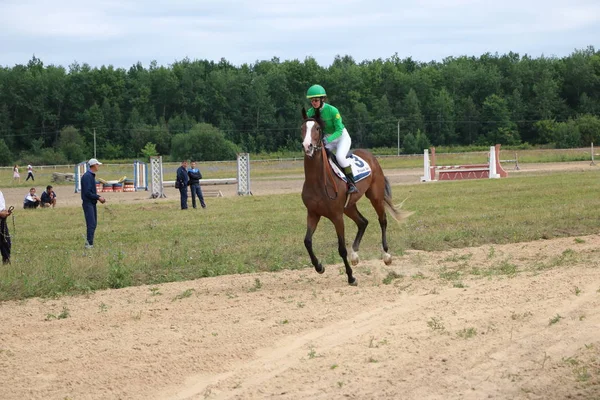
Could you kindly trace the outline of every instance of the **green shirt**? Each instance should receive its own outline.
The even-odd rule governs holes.
[[[324,131],[325,134],[328,142],[331,142],[341,137],[344,127],[341,116],[337,108],[326,103],[324,103],[320,111],[320,115],[325,124]],[[307,116],[311,118],[315,116],[315,109],[311,107],[307,112]]]

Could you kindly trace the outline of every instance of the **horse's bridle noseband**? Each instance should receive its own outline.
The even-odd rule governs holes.
[[[304,123],[305,123],[309,121],[313,121],[317,124],[317,128],[319,132],[320,133],[318,142],[315,144],[311,143],[309,146],[309,149],[313,150],[313,151],[309,157],[313,157],[314,151],[318,151],[322,150],[323,146],[323,142],[324,132],[318,120],[314,118],[309,118],[304,121]]]

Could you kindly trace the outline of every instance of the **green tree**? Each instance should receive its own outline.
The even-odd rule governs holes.
[[[409,133],[404,136],[403,141],[403,146],[402,150],[404,154],[417,154],[421,153],[424,149],[419,149],[419,146],[415,137],[412,133],[409,132]]]
[[[593,47],[591,46],[583,50],[576,50],[569,56],[559,61],[560,72],[563,79],[563,83],[562,87],[564,98],[571,107],[577,107],[582,95],[590,90],[591,88],[600,86],[600,75],[594,69],[594,60],[597,55]]]
[[[432,146],[427,136],[419,130],[417,131],[416,140],[417,154],[422,153],[424,149],[428,149]]]
[[[550,143],[554,142],[554,134],[556,127],[556,120],[540,120],[535,123],[534,126],[537,134],[537,138],[538,142],[543,144]]]
[[[100,147],[100,151],[103,156],[103,158],[113,160],[121,159],[127,153],[125,153],[122,145],[106,141]]]
[[[350,123],[344,119],[343,123],[348,125],[348,129],[352,139],[353,147],[364,147],[373,142],[370,121],[370,116],[366,104],[359,102],[354,105],[352,116]]]
[[[397,120],[394,116],[387,95],[383,95],[380,99],[375,99],[374,104],[375,108],[374,113],[375,122],[372,126],[371,138],[368,143],[369,147],[392,147],[397,144]]]
[[[581,136],[578,128],[574,121],[570,119],[566,122],[557,123],[554,132],[554,142],[557,148],[570,148],[579,147],[581,140]]]
[[[11,165],[13,161],[12,155],[4,139],[0,139],[0,165],[4,166]]]
[[[555,117],[561,104],[561,100],[559,96],[559,84],[557,80],[554,76],[554,72],[550,63],[545,61],[540,67],[539,75],[536,81],[533,85],[533,90],[534,96],[530,101],[532,113],[536,118],[543,119],[549,119]]]
[[[217,128],[209,124],[203,123],[199,123],[192,128],[189,133],[178,134],[174,136],[172,140],[171,153],[172,159],[177,160],[189,159],[206,161],[229,160],[234,160],[239,150],[237,146],[226,139],[224,133]]]
[[[155,60],[146,68],[139,62],[128,69],[74,63],[66,67],[47,65],[36,57],[23,64],[0,68],[0,135],[13,155],[20,154],[37,159],[58,160],[64,153],[56,150],[63,127],[72,126],[82,134],[87,148],[91,146],[95,128],[101,157],[132,157],[138,155],[147,142],[155,143],[160,154],[171,154],[172,135],[189,132],[194,123],[206,122],[220,129],[226,139],[251,151],[276,151],[282,149],[298,149],[299,108],[309,105],[305,98],[306,89],[313,83],[325,85],[331,103],[340,109],[355,146],[396,146],[396,129],[400,119],[401,134],[423,132],[435,144],[460,144],[527,141],[531,143],[554,142],[554,137],[541,136],[536,121],[578,119],[579,115],[600,113],[600,52],[590,46],[561,58],[531,57],[510,52],[503,55],[487,53],[477,57],[449,57],[440,62],[420,62],[411,58],[401,59],[396,54],[389,58],[356,62],[351,55],[339,55],[329,67],[320,66],[315,59],[281,61],[277,58],[236,66],[224,59],[219,61],[183,59],[170,65],[160,66]],[[583,126],[578,126],[582,142],[597,137]],[[508,111],[506,119],[504,113],[503,101]]]
[[[146,158],[148,158],[154,156],[158,156],[159,154],[154,143],[148,142],[141,151],[142,155]]]
[[[84,140],[82,136],[76,128],[72,126],[67,126],[61,130],[58,145],[58,149],[64,156],[67,161],[71,163],[78,163],[85,159],[86,152],[86,148]]]
[[[8,145],[12,145],[12,137],[11,132],[12,134],[10,115],[8,110],[8,106],[5,104],[0,104],[0,137],[4,138],[5,144]],[[3,87],[0,85],[0,94]]]
[[[421,112],[420,103],[415,90],[411,88],[408,93],[405,99],[404,104],[404,108],[406,117],[404,119],[404,125],[408,131],[416,135],[417,131],[424,131],[424,123],[423,116]]]
[[[458,138],[457,139],[458,143],[466,145],[470,145],[479,137],[482,127],[480,113],[472,98],[470,96],[465,99],[462,99],[458,107],[457,114],[458,121],[456,122],[456,126]]]
[[[580,95],[578,111],[583,114],[597,114],[600,110],[600,99],[595,100],[589,96],[585,92]]]
[[[506,101],[500,96],[493,94],[486,99],[483,105],[482,112],[482,116],[484,124],[483,130],[485,134],[485,143],[489,145],[498,144],[518,144],[520,141],[519,135],[516,129],[516,125],[512,122],[510,113]]]
[[[581,146],[587,146],[591,143],[600,143],[600,118],[597,116],[588,114],[584,114],[575,119],[574,123],[578,130],[581,136]]]
[[[455,109],[454,102],[447,90],[443,87],[435,98],[433,103],[434,123],[432,124],[430,137],[433,144],[436,145],[457,143],[457,136],[455,128]]]
[[[197,123],[192,117],[188,116],[187,112],[184,111],[182,115],[177,115],[172,118],[168,121],[168,127],[169,131],[173,134],[182,133],[186,133]]]

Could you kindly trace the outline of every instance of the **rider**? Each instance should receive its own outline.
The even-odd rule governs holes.
[[[343,125],[341,116],[337,108],[324,102],[327,95],[325,89],[319,85],[313,85],[308,89],[306,97],[310,100],[312,106],[307,112],[308,117],[314,117],[316,109],[320,109],[320,116],[324,123],[323,131],[325,135],[322,142],[329,151],[335,149],[336,158],[339,164],[343,169],[348,181],[348,194],[358,193],[350,163],[347,157],[351,144],[351,139],[346,128]]]

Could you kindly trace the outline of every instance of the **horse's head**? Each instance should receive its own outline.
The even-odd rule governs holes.
[[[304,152],[308,157],[312,157],[315,151],[320,149],[322,145],[323,133],[323,122],[320,117],[320,110],[316,108],[314,118],[308,118],[305,108],[302,109],[303,123],[301,129],[301,133],[302,135]]]

